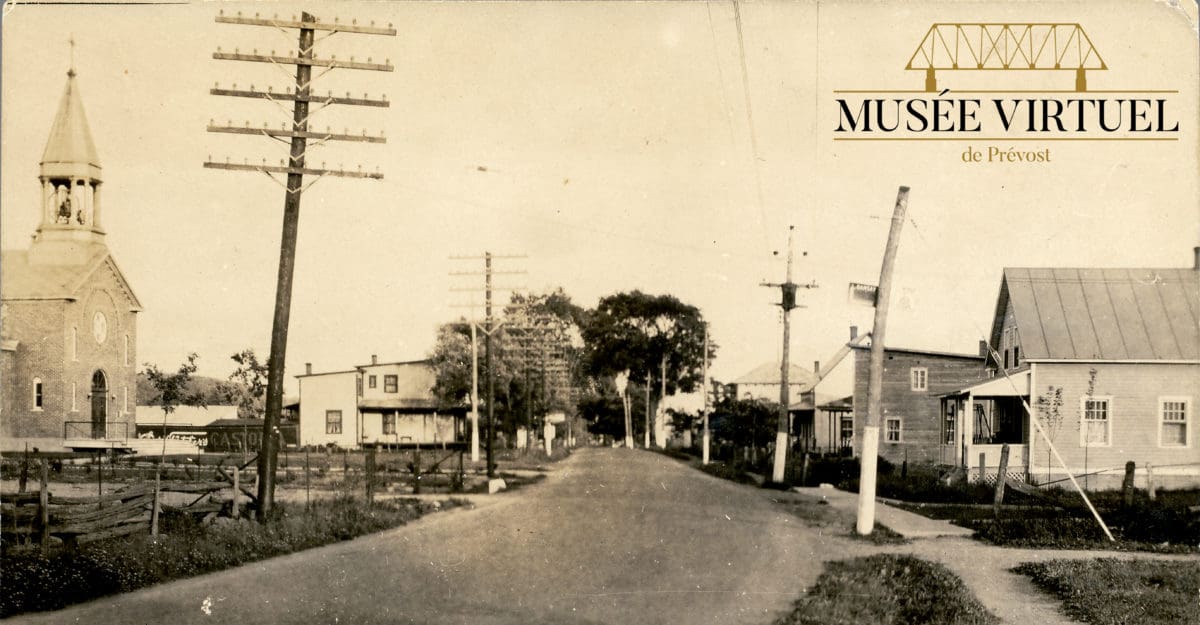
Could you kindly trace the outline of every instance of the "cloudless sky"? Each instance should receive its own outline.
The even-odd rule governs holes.
[[[318,79],[316,89],[387,97],[391,108],[332,107],[314,115],[314,126],[386,134],[386,145],[355,143],[310,148],[309,164],[382,170],[384,181],[320,179],[303,195],[288,362],[288,388],[308,361],[319,371],[349,368],[370,359],[407,360],[426,356],[438,325],[469,312],[454,306],[482,296],[450,289],[482,286],[482,277],[450,276],[453,271],[482,271],[482,261],[449,260],[453,255],[517,254],[528,258],[499,260],[497,284],[540,291],[561,286],[583,307],[622,289],[672,294],[701,308],[721,349],[711,373],[726,382],[780,355],[778,294],[758,284],[783,280],[788,225],[796,226],[796,282],[818,281],[793,314],[793,362],[808,367],[836,352],[852,323],[869,330],[872,311],[846,303],[847,282],[876,282],[897,186],[913,187],[896,272],[889,345],[969,352],[990,327],[1003,266],[1188,266],[1200,237],[1197,203],[1197,49],[1194,16],[1151,2],[902,4],[763,1],[740,4],[745,56],[740,55],[734,8],[730,2],[309,3],[306,8],[323,20],[393,23],[397,37],[338,34],[318,44],[318,55],[391,60],[394,73],[337,70]],[[4,248],[25,247],[37,223],[38,163],[66,77],[73,35],[78,79],[103,168],[107,243],[140,299],[138,360],[171,368],[195,350],[204,374],[224,377],[234,367],[228,356],[246,347],[268,352],[284,191],[265,175],[202,169],[205,158],[279,162],[287,147],[270,139],[206,133],[208,121],[280,125],[291,113],[272,103],[208,95],[212,85],[283,89],[293,81],[279,66],[212,60],[214,50],[293,51],[294,31],[214,23],[216,11],[292,15],[301,9],[292,3],[197,3],[165,6],[7,5],[3,24],[1,225]],[[967,142],[835,143],[835,89],[920,89],[924,75],[903,68],[931,23],[952,21],[1081,22],[1110,69],[1088,73],[1091,89],[1169,89],[1179,142],[1048,142],[1021,145],[1053,152],[1051,164],[963,164]],[[1071,73],[1031,72],[1039,86],[1071,87]],[[848,394],[849,369],[844,364],[823,392]],[[976,79],[960,72],[940,75],[947,86]]]

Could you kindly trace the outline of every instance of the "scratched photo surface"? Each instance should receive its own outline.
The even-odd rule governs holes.
[[[714,419],[712,454],[738,478],[772,481],[782,358],[789,358],[789,481],[824,456],[860,456],[868,425],[887,464],[997,471],[1000,443],[1015,445],[1009,474],[1060,471],[1013,392],[987,410],[989,428],[1016,410],[1014,439],[983,438],[967,392],[1003,360],[1029,402],[1057,382],[1032,380],[1022,358],[1170,363],[1153,374],[1163,406],[1144,410],[1151,452],[1121,441],[1118,371],[1089,371],[1064,373],[1062,446],[1071,472],[1117,466],[1106,477],[1119,487],[1127,459],[1159,465],[1196,464],[1197,247],[1200,243],[1196,6],[1149,2],[759,2],[215,2],[4,5],[0,105],[0,234],[3,290],[0,431],[4,493],[36,493],[43,456],[54,495],[95,496],[93,462],[102,457],[100,494],[154,484],[154,465],[133,469],[137,456],[206,457],[223,472],[220,516],[253,502],[263,402],[162,410],[144,371],[175,371],[196,353],[194,376],[225,382],[243,366],[229,357],[251,348],[267,371],[287,204],[297,217],[285,357],[277,396],[282,406],[279,505],[304,513],[310,461],[360,499],[368,466],[401,473],[433,463],[429,480],[469,486],[464,505],[385,532],[15,619],[32,623],[771,623],[786,616],[831,561],[889,551],[945,564],[1000,622],[1065,622],[1060,604],[1008,569],[1026,560],[957,534],[891,544],[853,539],[856,494],[762,490],[701,473],[702,412],[715,401],[764,400],[756,448],[718,440],[760,413]],[[572,357],[529,345],[545,329],[505,304],[559,290],[585,314],[618,293],[674,296],[704,322],[692,328],[694,357],[707,327],[708,369],[663,358],[586,374],[578,364],[595,353],[578,327],[561,330]],[[510,490],[488,495],[485,377],[479,376],[482,443],[473,444],[469,372],[453,407],[435,397],[445,325],[460,321],[494,337],[501,385],[494,448]],[[891,269],[886,341],[897,385],[932,399],[867,419],[866,372],[880,269],[899,197],[904,209]],[[40,503],[35,496],[5,502],[5,547],[36,548]],[[624,411],[613,380],[627,368],[632,451],[588,410]],[[305,73],[311,102],[302,118],[295,108],[301,13],[318,23]],[[1037,330],[1010,330],[1005,315],[1010,300],[1043,319]],[[874,513],[921,537],[925,526],[881,505]],[[780,312],[782,283],[798,284],[794,311]],[[399,479],[371,495],[385,501],[412,489]],[[1144,286],[1169,285],[1149,311]],[[470,371],[470,347],[452,358],[459,374]],[[1162,476],[1196,487],[1196,469]],[[666,368],[692,381],[660,388]],[[1109,285],[1102,312],[1089,285]],[[541,452],[521,451],[532,426]],[[229,496],[236,464],[244,496]],[[651,323],[641,329],[662,337],[675,330]],[[487,278],[496,311],[486,320]]]

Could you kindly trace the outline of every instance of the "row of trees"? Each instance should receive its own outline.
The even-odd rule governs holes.
[[[699,309],[668,295],[652,295],[637,291],[617,293],[602,298],[593,310],[579,307],[561,288],[540,294],[514,295],[496,324],[491,370],[496,389],[492,404],[498,430],[512,435],[519,426],[536,427],[545,415],[555,411],[587,419],[591,433],[624,436],[624,409],[615,381],[618,375],[628,375],[628,395],[644,397],[648,389],[651,403],[656,406],[665,396],[694,391],[703,383],[705,323]],[[441,326],[431,357],[437,373],[435,392],[441,401],[458,404],[467,400],[471,391],[472,335],[469,321],[461,320]],[[707,358],[711,362],[718,346],[709,340]],[[476,332],[477,348],[482,355],[483,332]],[[488,372],[479,358],[479,380],[483,380]],[[640,433],[645,425],[645,419],[633,419]]]

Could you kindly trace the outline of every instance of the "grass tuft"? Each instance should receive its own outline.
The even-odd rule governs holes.
[[[828,563],[825,570],[807,594],[796,602],[792,612],[776,621],[776,625],[996,625],[1000,621],[985,609],[957,576],[941,565],[906,555],[880,554],[872,556]]]
[[[1200,604],[1197,600],[1197,593],[1200,588],[1200,561],[1163,561],[1105,558],[1096,560],[1056,560],[1018,565],[1013,571],[1029,576],[1036,585],[1061,599],[1067,615],[1092,625],[1200,625]]]

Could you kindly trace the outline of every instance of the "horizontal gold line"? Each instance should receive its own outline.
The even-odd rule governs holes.
[[[1178,137],[1043,137],[834,137],[833,141],[968,141],[991,142],[1024,141],[1156,141],[1178,141]]]
[[[1077,94],[1081,95],[1094,94],[1134,94],[1138,93],[1155,94],[1178,94],[1179,90],[1155,90],[1151,89],[1141,90],[1091,90],[1085,91],[1063,90],[1024,90],[1012,89],[1010,90],[949,90],[948,94],[994,94],[1017,93],[1066,94]],[[842,90],[834,89],[833,94],[840,94],[879,93],[883,94],[894,93],[923,93],[936,94],[939,92],[932,92],[920,89],[903,90],[891,89],[846,89]]]

